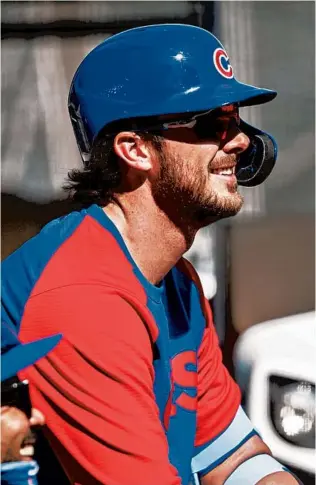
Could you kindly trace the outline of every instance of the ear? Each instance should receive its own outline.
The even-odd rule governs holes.
[[[139,171],[146,172],[153,168],[151,151],[145,141],[138,135],[133,132],[121,132],[117,134],[114,140],[113,146],[115,153],[119,156],[122,161],[124,161],[129,168],[133,168]]]

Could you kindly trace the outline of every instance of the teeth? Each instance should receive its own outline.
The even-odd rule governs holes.
[[[213,173],[221,175],[233,175],[235,172],[235,167],[232,168],[220,169],[213,170]]]
[[[34,447],[32,445],[28,445],[20,449],[20,455],[27,457],[29,456],[33,456],[34,454]]]

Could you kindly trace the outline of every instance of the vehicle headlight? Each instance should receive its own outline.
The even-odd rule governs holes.
[[[306,448],[315,448],[315,385],[306,381],[298,381],[274,375],[270,377],[269,381],[270,385],[270,416],[275,428],[282,437],[287,441]]]

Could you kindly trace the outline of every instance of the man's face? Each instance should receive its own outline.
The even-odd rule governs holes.
[[[29,461],[33,459],[34,451],[34,446],[36,439],[35,435],[32,431],[32,427],[44,425],[44,418],[41,412],[33,408],[32,411],[32,416],[29,420],[22,411],[16,408],[7,406],[2,406],[0,415],[1,429],[1,462],[24,461]]]
[[[249,139],[245,134],[241,133],[238,127],[238,112],[232,105],[218,111],[217,124],[219,132],[214,136],[200,138],[198,130],[182,127],[170,129],[164,132],[164,141],[159,155],[160,163],[160,170],[158,176],[153,182],[153,191],[156,202],[163,210],[171,212],[175,221],[180,217],[184,222],[188,222],[201,227],[222,218],[236,215],[242,207],[243,199],[238,192],[237,181],[234,173],[239,154],[249,147]]]

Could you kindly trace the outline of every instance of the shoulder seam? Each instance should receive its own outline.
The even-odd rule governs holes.
[[[103,287],[110,288],[114,290],[119,290],[124,292],[132,296],[139,301],[139,303],[143,305],[143,304],[136,295],[135,293],[129,291],[124,287],[110,285],[98,283],[73,283],[59,286],[55,286],[46,290],[36,294],[32,294],[29,298],[28,301],[32,299],[55,290],[69,287],[84,286],[90,286]]]

